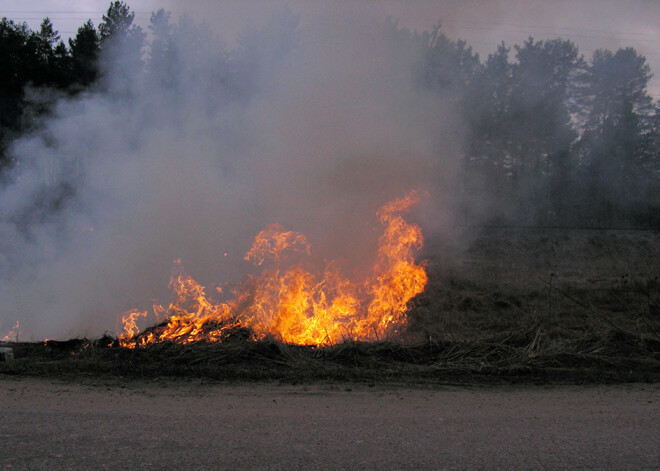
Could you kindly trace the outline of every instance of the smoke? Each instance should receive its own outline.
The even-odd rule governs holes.
[[[17,162],[0,191],[0,329],[20,321],[23,339],[115,333],[118,315],[129,308],[148,308],[153,301],[168,302],[167,285],[173,260],[180,259],[186,270],[207,286],[226,281],[239,281],[252,267],[242,258],[256,233],[272,223],[306,234],[314,261],[341,259],[349,272],[360,271],[373,257],[379,229],[375,214],[377,207],[415,188],[427,193],[425,207],[415,215],[431,233],[441,231],[450,220],[461,125],[451,109],[426,96],[428,92],[416,87],[411,73],[417,51],[394,51],[382,27],[384,18],[339,3],[299,17],[287,9],[275,9],[252,24],[228,47],[214,36],[211,12],[208,28],[184,17],[176,26],[170,50],[142,73],[135,68],[135,51],[120,45],[105,54],[104,77],[97,89],[74,98],[56,100],[52,115],[35,132],[14,142],[11,150]]]

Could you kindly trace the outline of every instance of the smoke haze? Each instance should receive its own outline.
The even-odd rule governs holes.
[[[256,233],[273,222],[308,236],[313,260],[342,259],[350,273],[372,260],[379,231],[375,211],[380,205],[413,189],[423,190],[435,217],[425,217],[421,209],[417,215],[431,232],[440,232],[450,220],[462,126],[454,110],[430,99],[413,82],[411,72],[417,51],[393,51],[383,33],[382,20],[353,5],[318,6],[314,14],[300,17],[300,26],[290,28],[296,16],[278,6],[246,27],[236,46],[226,47],[212,35],[213,13],[207,14],[208,28],[184,18],[175,30],[175,51],[144,74],[133,73],[134,51],[116,49],[105,54],[104,76],[100,88],[72,99],[60,99],[39,130],[14,142],[12,152],[19,165],[13,168],[0,194],[0,330],[9,330],[18,319],[24,338],[94,336],[115,331],[119,313],[131,308],[147,309],[153,301],[168,302],[167,284],[173,260],[180,259],[186,270],[207,286],[226,281],[238,281],[252,268],[242,259]],[[235,84],[227,77],[240,77]]]
[[[561,38],[573,40],[588,58],[598,47],[614,50],[623,47],[633,47],[647,58],[653,70],[660,70],[660,55],[658,51],[660,32],[657,26],[657,19],[660,15],[660,2],[641,0],[505,0],[416,0],[412,3],[400,0],[364,0],[357,2],[345,0],[318,1],[310,0],[293,0],[286,3],[308,17],[317,15],[330,5],[335,9],[362,13],[380,21],[388,16],[398,19],[402,26],[422,31],[431,29],[437,21],[441,21],[445,34],[454,39],[459,38],[466,40],[484,60],[503,40],[509,45],[520,44],[530,36],[538,40]],[[145,3],[151,8],[156,9],[164,6],[175,12],[185,12],[200,20],[209,20],[219,26],[219,30],[225,40],[232,41],[256,11],[269,12],[277,8],[277,3],[269,0],[246,0],[240,3],[250,6],[243,8],[214,8],[219,2],[198,0],[193,2]],[[655,99],[660,99],[660,77],[654,77],[648,89]],[[106,7],[107,2],[101,2],[99,11]]]
[[[397,1],[254,1],[142,3],[135,21],[147,29],[148,9],[172,8],[171,23],[159,26],[172,35],[149,32],[150,47],[143,54],[127,36],[92,46],[102,53],[100,64],[89,60],[93,79],[86,81],[71,64],[82,64],[71,48],[41,41],[37,35],[5,22],[5,28],[51,50],[51,59],[40,65],[34,52],[26,51],[23,65],[5,76],[16,109],[2,117],[0,164],[12,162],[0,185],[0,338],[19,321],[22,338],[93,336],[116,331],[119,315],[130,308],[148,309],[153,302],[169,303],[168,280],[175,259],[210,292],[217,283],[237,284],[256,269],[243,259],[255,234],[274,223],[304,234],[311,245],[310,263],[320,270],[328,260],[338,259],[345,275],[364,275],[372,264],[380,229],[375,213],[378,207],[415,189],[425,196],[408,218],[421,225],[432,257],[453,255],[437,247],[470,241],[452,234],[457,225],[503,224],[555,227],[660,228],[660,106],[653,69],[659,37],[655,22],[660,4],[652,2],[418,1],[413,3]],[[12,131],[30,129],[4,152]],[[22,72],[44,66],[42,82]],[[30,80],[60,88],[62,92],[29,87]],[[63,69],[69,85],[57,81]]]

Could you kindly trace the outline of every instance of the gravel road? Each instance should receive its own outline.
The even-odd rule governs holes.
[[[140,470],[159,469],[306,469],[660,469],[660,385],[517,387],[445,387],[432,389],[397,386],[336,385],[284,386],[272,384],[234,385],[180,381],[125,382],[93,379],[63,382],[49,380],[0,377],[0,469],[86,469]]]

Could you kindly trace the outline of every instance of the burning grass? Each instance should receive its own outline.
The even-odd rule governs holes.
[[[252,247],[245,255],[245,260],[252,261],[258,266],[271,264],[259,274],[251,276],[224,302],[218,302],[207,295],[205,288],[184,272],[174,273],[169,285],[176,295],[176,300],[167,307],[155,305],[152,310],[157,319],[166,319],[158,327],[139,332],[138,319],[147,317],[147,311],[130,310],[121,317],[124,328],[119,341],[122,347],[133,348],[164,342],[183,344],[199,341],[222,342],[236,329],[247,329],[254,340],[272,337],[285,343],[301,345],[327,345],[347,341],[372,341],[398,334],[405,326],[408,301],[423,291],[427,281],[424,265],[416,263],[413,252],[422,246],[423,240],[420,226],[406,222],[402,216],[419,201],[418,192],[412,192],[406,196],[383,205],[376,214],[384,230],[378,242],[378,252],[371,276],[359,281],[344,278],[332,261],[319,274],[309,270],[301,263],[282,264],[283,254],[287,252],[310,252],[310,245],[303,234],[284,230],[280,225],[274,225],[256,234]]]
[[[448,270],[445,263],[429,262],[426,289],[407,303],[406,327],[390,338],[367,341],[348,339],[333,344],[297,345],[272,335],[257,336],[250,326],[214,321],[205,328],[224,332],[220,342],[197,341],[183,344],[171,341],[144,344],[132,349],[119,347],[119,338],[107,337],[93,341],[79,338],[64,342],[10,343],[16,356],[12,363],[0,363],[1,374],[72,376],[107,375],[126,377],[199,377],[226,380],[335,381],[434,383],[478,382],[574,383],[593,382],[660,381],[660,288],[656,276],[659,262],[648,255],[650,237],[653,247],[660,247],[660,237],[644,234],[609,237],[611,244],[625,245],[625,263],[612,257],[613,247],[603,247],[608,257],[585,259],[566,253],[557,261],[557,250],[548,250],[544,256],[544,244],[553,245],[551,235],[530,234],[525,241],[531,252],[536,245],[534,266],[524,266],[525,260],[515,259],[521,248],[501,249],[511,238],[489,235],[488,241],[475,241],[475,245],[500,246],[500,255],[488,257],[489,267],[473,260],[483,260],[481,252],[469,252],[473,258]],[[593,240],[602,246],[603,238],[579,233],[567,241],[580,253],[589,252]],[[168,328],[167,320],[138,334],[147,336]]]
[[[660,338],[611,329],[579,335],[574,332],[553,330],[545,326],[537,325],[515,331],[471,340],[433,341],[414,343],[374,342],[349,342],[321,347],[287,344],[272,339],[252,340],[250,332],[239,330],[219,343],[198,342],[184,345],[164,341],[133,349],[119,347],[116,339],[105,338],[94,341],[82,339],[65,342],[25,343],[12,344],[17,360],[0,365],[0,373],[57,376],[97,374],[136,378],[170,376],[179,377],[200,377],[224,380],[278,380],[290,382],[307,381],[387,381],[423,383],[464,382],[595,382],[660,381]]]

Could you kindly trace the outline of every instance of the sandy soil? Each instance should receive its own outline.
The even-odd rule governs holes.
[[[271,384],[235,385],[181,381],[122,382],[109,380],[57,381],[0,377],[0,469],[540,469],[660,469],[660,385],[463,388],[418,389],[394,386],[336,385],[284,386]]]

